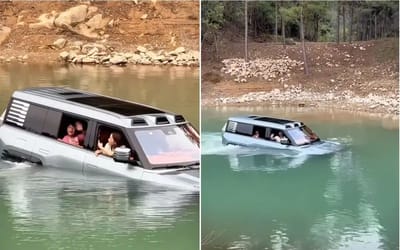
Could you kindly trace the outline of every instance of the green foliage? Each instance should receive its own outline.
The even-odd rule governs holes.
[[[335,41],[337,25],[337,9],[338,5],[345,8],[346,32],[350,31],[350,14],[353,9],[352,32],[359,39],[372,39],[371,34],[375,32],[375,29],[380,32],[379,36],[382,37],[398,35],[399,1],[368,1],[364,0],[348,1],[260,1],[248,1],[248,14],[249,34],[255,37],[267,37],[274,34],[276,18],[275,6],[278,5],[278,33],[282,34],[282,20],[285,24],[285,32],[287,37],[299,37],[300,6],[303,7],[305,38],[310,41]],[[244,29],[244,1],[202,1],[202,35],[205,32],[216,32],[225,28],[230,30],[233,26],[236,30]]]
[[[202,23],[202,35],[203,35],[207,32],[211,32],[213,33],[220,29],[223,25],[225,21],[224,16],[224,3],[222,2],[210,1],[205,1],[203,2],[202,3],[202,19],[201,17]]]

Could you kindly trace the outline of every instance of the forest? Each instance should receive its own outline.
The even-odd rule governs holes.
[[[221,33],[227,30],[234,30],[239,34],[245,35],[247,27],[247,34],[252,41],[289,43],[293,40],[301,41],[301,26],[304,25],[304,40],[314,42],[343,42],[364,41],[389,37],[399,37],[399,1],[394,1],[202,1],[202,42],[214,44]]]

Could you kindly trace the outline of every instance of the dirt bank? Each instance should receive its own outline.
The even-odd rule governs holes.
[[[4,63],[16,60],[32,63],[52,63],[59,62],[59,56],[62,51],[76,50],[87,44],[96,44],[105,48],[107,53],[118,52],[123,53],[136,52],[139,45],[150,51],[172,51],[180,47],[190,50],[198,51],[199,20],[199,1],[185,1],[181,2],[163,1],[142,1],[138,0],[121,2],[107,1],[23,2],[13,1],[0,3],[0,61]],[[61,39],[65,39],[65,44]]]
[[[399,114],[399,83],[398,38],[363,42],[345,43],[338,45],[334,43],[307,43],[307,53],[310,72],[309,76],[304,74],[303,65],[298,65],[290,68],[290,71],[271,77],[255,77],[247,78],[245,82],[237,83],[237,77],[220,71],[223,66],[222,60],[228,58],[238,58],[243,57],[243,45],[238,42],[223,41],[224,46],[219,47],[220,59],[216,60],[213,56],[213,48],[205,46],[202,49],[202,105],[217,105],[258,103],[262,105],[271,105],[271,104],[309,106],[332,106],[341,109],[395,114]],[[249,45],[250,59],[261,58],[268,60],[285,59],[285,58],[302,62],[302,52],[300,44],[288,45],[285,50],[282,45],[273,43],[261,43],[251,42]]]

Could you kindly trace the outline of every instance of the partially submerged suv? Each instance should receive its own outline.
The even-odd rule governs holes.
[[[227,144],[251,147],[259,147],[277,150],[283,150],[306,154],[327,154],[341,149],[341,145],[339,143],[323,140],[322,140],[309,128],[303,122],[271,117],[255,115],[250,115],[246,116],[242,116],[230,117],[224,125],[222,129],[222,142],[225,146]]]
[[[124,176],[129,178],[150,181],[170,186],[175,186],[191,190],[198,191],[199,187],[199,161],[200,157],[199,142],[199,135],[195,128],[181,116],[149,106],[67,88],[51,87],[47,88],[35,88],[19,91],[15,91],[0,122],[0,152],[3,158],[12,157],[52,167],[74,169],[85,173],[99,172]],[[122,136],[120,146],[116,148],[113,157],[95,154],[99,142],[105,145],[112,132],[117,132]],[[67,133],[67,126],[80,122],[84,127],[85,135],[80,145],[73,145],[66,143],[61,140]]]

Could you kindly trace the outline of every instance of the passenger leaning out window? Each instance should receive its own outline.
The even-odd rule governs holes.
[[[75,127],[71,124],[70,123],[67,127],[67,134],[61,139],[57,139],[59,140],[72,145],[79,146],[79,142],[78,138],[75,134]]]
[[[120,133],[116,132],[112,132],[109,137],[107,143],[104,147],[102,142],[98,141],[98,150],[95,151],[96,156],[100,154],[101,154],[112,157],[114,155],[115,149],[116,148],[119,146],[120,146],[121,139],[122,137]]]

